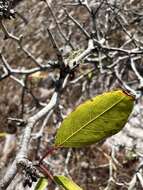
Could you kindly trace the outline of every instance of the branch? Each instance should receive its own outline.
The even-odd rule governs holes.
[[[55,92],[52,97],[48,105],[46,106],[36,114],[28,119],[23,133],[24,133],[21,139],[20,148],[20,149],[15,159],[10,167],[4,177],[0,182],[0,189],[3,190],[7,189],[7,188],[11,182],[14,178],[18,170],[19,162],[20,164],[26,159],[27,161],[28,157],[28,148],[31,137],[31,134],[33,129],[35,125],[38,121],[52,110],[56,105],[58,101],[59,95],[59,93],[57,92]]]

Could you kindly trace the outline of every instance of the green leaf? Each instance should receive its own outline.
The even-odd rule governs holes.
[[[65,118],[57,132],[55,143],[55,146],[60,147],[81,147],[83,146],[92,144],[104,139],[115,134],[121,130],[124,126],[125,125],[132,110],[134,103],[134,97],[121,90],[117,90],[117,91],[108,92],[97,96],[92,99],[89,100],[77,107],[75,111],[74,111],[66,118]]]
[[[81,188],[70,179],[64,176],[54,176],[54,180],[66,190],[83,190]]]
[[[48,184],[48,182],[46,178],[42,177],[41,177],[38,182],[35,188],[35,190],[45,190]]]

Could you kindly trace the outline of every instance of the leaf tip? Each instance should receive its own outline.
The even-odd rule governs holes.
[[[124,89],[121,89],[122,95],[123,93],[126,97],[127,96],[133,100],[135,100],[135,96],[136,97],[134,93],[133,95],[133,93],[128,91]]]

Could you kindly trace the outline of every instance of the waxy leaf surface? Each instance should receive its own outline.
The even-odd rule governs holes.
[[[70,179],[64,176],[54,176],[54,180],[61,186],[66,190],[83,190],[81,188]]]
[[[41,177],[36,185],[35,190],[46,190],[46,188],[48,185],[48,180],[46,178],[42,177]]]
[[[81,147],[83,146],[92,144],[104,139],[115,134],[121,130],[124,126],[125,125],[132,110],[134,102],[134,97],[130,95],[129,95],[121,90],[117,90],[117,91],[108,92],[97,96],[92,99],[89,100],[77,107],[75,111],[74,111],[65,118],[57,132],[55,143],[55,146],[60,147]]]

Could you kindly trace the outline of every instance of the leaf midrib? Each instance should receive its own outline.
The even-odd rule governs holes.
[[[87,123],[82,126],[72,134],[68,137],[61,143],[58,145],[61,146],[67,141],[73,137],[75,135],[81,130],[83,129],[91,123],[93,122],[108,111],[110,110],[120,103],[125,97],[124,95],[122,98],[121,98],[111,106],[102,112],[91,120],[87,122]]]

